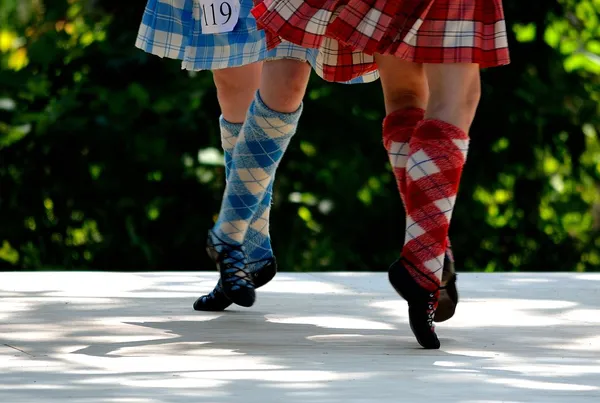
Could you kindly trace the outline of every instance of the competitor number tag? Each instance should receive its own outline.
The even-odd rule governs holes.
[[[201,17],[202,31],[203,34],[214,34],[230,32],[234,29],[239,19],[240,13],[240,0],[199,0]]]

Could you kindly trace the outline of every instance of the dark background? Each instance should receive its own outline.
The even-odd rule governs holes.
[[[0,270],[98,269],[103,270],[214,270],[203,250],[206,233],[218,211],[224,180],[217,119],[219,112],[210,72],[191,74],[181,70],[178,62],[147,55],[133,46],[145,4],[144,0],[0,0]],[[600,268],[600,107],[600,5],[599,1],[504,0],[509,29],[512,65],[483,72],[484,94],[472,132],[471,148],[451,231],[459,271],[592,271]],[[274,246],[283,270],[383,270],[398,255],[403,238],[403,212],[381,141],[382,101],[379,83],[356,86],[331,85],[314,77],[308,91],[301,126],[278,172],[271,227]]]

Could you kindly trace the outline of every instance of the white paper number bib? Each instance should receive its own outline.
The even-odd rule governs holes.
[[[240,13],[240,0],[199,0],[200,6],[201,21],[203,34],[213,34],[231,32],[235,27],[239,19]]]

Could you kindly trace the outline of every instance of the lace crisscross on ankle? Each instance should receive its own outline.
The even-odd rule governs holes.
[[[218,298],[224,298],[221,281],[219,280],[217,284],[210,293],[207,294],[201,297],[201,302],[206,303],[210,300],[214,300]]]
[[[223,268],[223,280],[232,291],[236,291],[243,287],[253,289],[254,285],[251,276],[246,270],[246,257],[243,246],[228,243],[218,237],[213,231],[209,231],[207,246],[207,250],[218,266]]]
[[[429,297],[427,303],[427,322],[430,327],[430,328],[434,329],[435,325],[434,324],[434,318],[438,303],[438,297],[435,295],[437,291],[429,294]]]
[[[242,287],[249,288],[255,288],[249,274],[245,269],[245,264],[246,258],[241,246],[233,245],[225,245],[228,249],[221,251],[217,260],[217,264],[224,266],[224,281],[231,284],[230,288],[234,291]]]
[[[433,290],[428,290],[428,296],[426,301],[427,307],[427,322],[430,327],[434,330],[434,319],[439,299],[439,291],[447,286],[442,287],[437,281],[433,280],[429,274],[425,273],[416,266],[406,259],[402,258],[403,263],[410,266],[415,272],[425,279],[430,283],[434,285]]]

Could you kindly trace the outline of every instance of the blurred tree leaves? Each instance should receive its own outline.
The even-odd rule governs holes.
[[[178,62],[147,55],[132,46],[145,1],[87,0],[2,0],[0,8],[0,267],[10,269],[92,268],[110,270],[186,269],[213,269],[203,251],[204,238],[219,207],[224,178],[217,121],[219,112],[210,74],[181,72]],[[465,270],[597,270],[600,266],[600,18],[600,0],[530,1],[505,0],[511,47],[512,65],[484,72],[484,96],[471,132],[472,145],[451,232],[459,267]],[[274,244],[283,270],[383,270],[396,257],[403,238],[403,212],[379,134],[383,112],[379,83],[357,86],[330,85],[314,77],[307,93],[305,111],[298,134],[278,172],[271,228]]]

